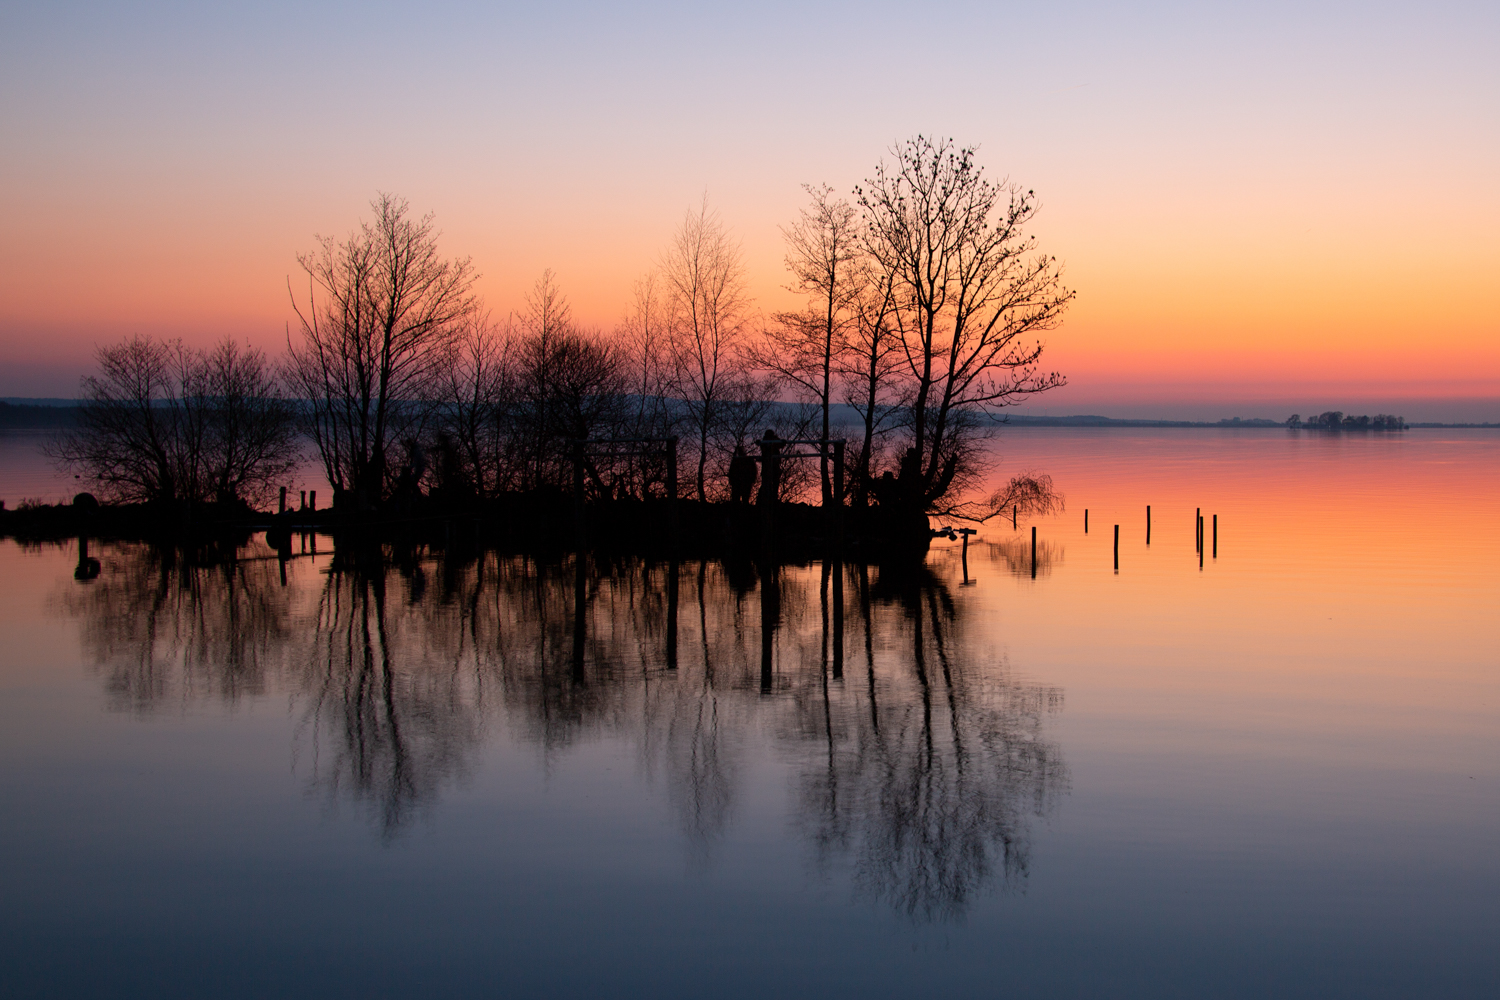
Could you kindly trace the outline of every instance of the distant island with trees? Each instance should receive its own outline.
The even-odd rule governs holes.
[[[1303,421],[1299,414],[1292,414],[1284,424],[1291,429],[1300,429],[1334,431],[1404,431],[1409,429],[1404,417],[1385,414],[1355,416],[1338,411],[1326,411]]]

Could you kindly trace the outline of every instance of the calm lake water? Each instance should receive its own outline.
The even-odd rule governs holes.
[[[1052,473],[1068,510],[1038,523],[1039,562],[1032,578],[1029,525],[990,524],[970,547],[967,585],[956,545],[935,548],[921,574],[815,564],[759,573],[753,565],[542,562],[492,555],[465,562],[422,551],[374,575],[342,569],[326,536],[283,568],[258,539],[233,566],[195,566],[142,545],[96,545],[99,579],[74,581],[75,546],[0,545],[0,961],[7,996],[579,996],[1496,997],[1500,979],[1500,433],[1418,430],[1399,437],[1295,435],[1277,431],[1039,429],[1008,432],[997,448],[1007,466]],[[1218,557],[1195,553],[1194,516],[1219,514]],[[0,477],[32,460],[0,442]]]

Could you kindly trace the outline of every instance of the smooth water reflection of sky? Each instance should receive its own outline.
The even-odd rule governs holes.
[[[574,659],[574,565],[494,557],[458,564],[428,552],[371,579],[334,568],[330,538],[281,569],[257,540],[233,570],[168,564],[144,545],[94,546],[105,572],[90,584],[73,581],[74,548],[0,543],[0,858],[0,954],[13,995],[765,995],[895,995],[930,989],[1023,996],[1492,996],[1500,984],[1500,822],[1499,435],[1479,432],[1336,438],[1278,432],[1059,431],[1008,432],[999,448],[1008,466],[1050,471],[1069,498],[1066,512],[1038,523],[1041,560],[1031,579],[1028,526],[988,525],[969,553],[969,587],[955,546],[940,546],[915,578],[844,568],[841,597],[821,564],[783,569],[768,620],[755,567],[683,562],[677,576],[677,667],[666,664],[670,567],[627,562],[588,567],[583,662]],[[1219,555],[1198,566],[1192,530],[1195,507],[1220,517]],[[843,607],[840,675],[832,636]],[[1113,526],[1119,523],[1121,570],[1113,571]]]

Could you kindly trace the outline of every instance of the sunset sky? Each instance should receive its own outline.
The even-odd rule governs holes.
[[[868,175],[893,141],[923,132],[977,145],[988,172],[1035,188],[1044,207],[1034,230],[1079,294],[1064,326],[1048,335],[1048,361],[1073,381],[1033,412],[1179,416],[1281,416],[1313,407],[1402,412],[1412,419],[1500,419],[1500,4],[1009,5],[1001,4],[247,4],[237,13],[198,4],[8,3],[0,10],[0,396],[72,396],[96,345],[136,331],[208,341],[227,332],[279,352],[290,315],[286,282],[316,234],[344,235],[382,189],[436,214],[446,253],[473,256],[489,307],[503,315],[550,266],[585,323],[611,327],[686,209],[706,195],[742,241],[761,309],[786,307],[780,231],[803,203],[802,182],[826,182],[845,192]]]

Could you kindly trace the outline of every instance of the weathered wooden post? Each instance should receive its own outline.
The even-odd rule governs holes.
[[[286,514],[287,487],[283,486],[279,488],[279,499],[278,514]]]
[[[1217,514],[1213,514],[1213,525],[1212,529],[1213,533],[1212,541],[1213,549],[1213,558],[1217,559],[1217,524],[1218,518]]]
[[[1202,522],[1201,507],[1195,509],[1195,547],[1197,551],[1201,553],[1202,549]]]
[[[1013,530],[1016,530],[1018,525],[1018,505],[1013,505]]]
[[[775,516],[779,500],[780,460],[782,442],[773,430],[768,429],[759,443],[761,458],[761,486],[757,501],[761,513],[762,545],[768,549],[774,544]]]
[[[1031,577],[1035,580],[1037,568],[1037,529],[1034,524],[1031,530]]]
[[[1084,509],[1084,532],[1088,534],[1089,528],[1089,513],[1088,509]]]
[[[1151,538],[1151,505],[1146,505],[1146,543],[1149,547]]]
[[[316,490],[314,490],[309,492],[309,511],[316,511]]]
[[[299,510],[306,510],[307,506],[307,491],[304,490],[300,492]]]

